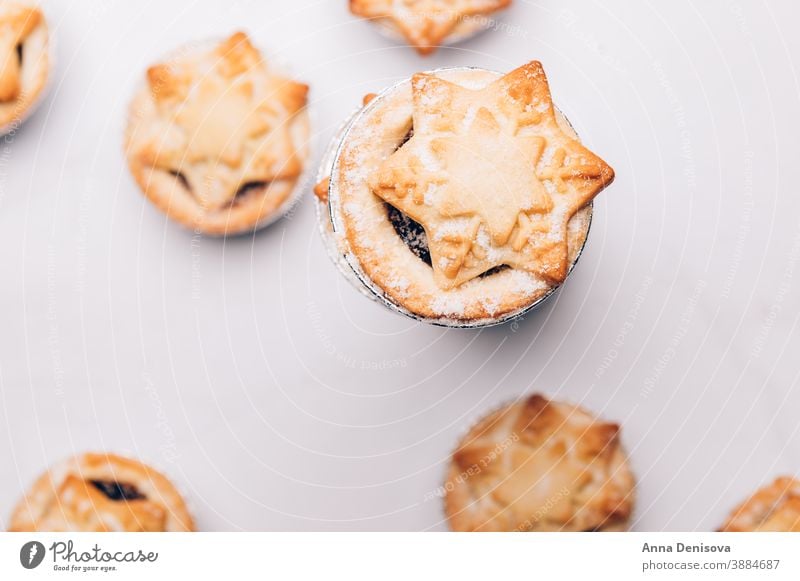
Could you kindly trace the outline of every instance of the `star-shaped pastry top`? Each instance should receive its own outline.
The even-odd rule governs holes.
[[[0,102],[7,102],[16,100],[20,96],[21,86],[21,62],[17,51],[24,41],[42,21],[43,16],[39,8],[10,2],[4,3],[0,7]]]
[[[480,512],[477,523],[489,530],[579,530],[603,528],[627,519],[630,513],[630,498],[626,497],[626,477],[615,473],[625,460],[620,444],[618,424],[597,421],[582,409],[558,402],[552,402],[540,395],[536,394],[487,417],[473,429],[453,456],[454,474],[467,475],[451,484],[469,489],[469,497],[475,505],[458,508]],[[537,514],[540,520],[530,521]]]
[[[350,0],[350,8],[352,13],[366,18],[385,19],[392,23],[422,55],[431,54],[466,18],[490,14],[509,5],[512,0]]]
[[[202,59],[177,59],[173,62],[150,67],[147,75],[151,96],[157,107],[157,117],[149,128],[142,128],[137,142],[139,161],[183,177],[200,205],[209,210],[222,208],[231,203],[242,186],[252,183],[265,183],[273,180],[297,177],[302,169],[289,129],[289,120],[305,106],[308,87],[274,74],[268,70],[261,56],[244,33],[236,33]]]
[[[245,80],[237,80],[228,85],[217,77],[203,77],[195,89],[196,94],[177,111],[176,120],[179,125],[194,129],[186,154],[186,160],[191,163],[211,159],[220,161],[231,167],[241,166],[246,141],[250,138],[262,135],[270,128],[267,117],[271,110],[266,103],[253,103],[253,82]],[[235,116],[235,122],[231,123],[231,116]]]
[[[614,179],[612,168],[559,128],[546,77],[540,63],[533,61],[479,90],[468,89],[430,74],[416,74],[412,80],[413,104],[413,135],[368,178],[372,192],[422,225],[426,231],[435,279],[441,289],[452,289],[500,265],[526,270],[556,285],[564,280],[568,272],[567,225],[571,217]]]

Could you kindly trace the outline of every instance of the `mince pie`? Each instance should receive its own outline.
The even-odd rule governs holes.
[[[172,218],[190,228],[213,235],[235,234],[259,228],[285,212],[295,197],[308,155],[309,125],[306,107],[308,87],[277,74],[266,62],[244,33],[236,33],[224,41],[209,47],[192,47],[147,70],[147,82],[134,99],[126,135],[126,148],[131,170],[136,180],[149,199]]]
[[[401,36],[422,55],[431,54],[441,45],[463,40],[491,26],[490,15],[508,6],[512,0],[350,0],[350,9],[353,14],[371,20],[392,36]]]
[[[735,509],[721,530],[725,532],[800,532],[800,480],[789,477],[782,477],[776,480],[772,484],[761,489]]]
[[[566,120],[554,107],[541,63],[532,62],[504,76],[480,69],[449,69],[419,74],[370,100],[346,128],[328,169],[331,176],[314,190],[329,212],[330,230],[338,250],[358,278],[372,292],[400,312],[428,322],[458,326],[480,326],[505,321],[532,308],[563,283],[580,254],[590,227],[592,199],[615,178],[612,168],[581,144]]]
[[[35,482],[29,492],[18,504],[11,518],[10,531],[64,532],[68,531],[89,532],[178,532],[194,530],[194,524],[181,496],[172,484],[160,473],[137,461],[109,454],[88,453],[71,459],[52,468]]]
[[[551,401],[540,395],[534,395],[490,414],[470,430],[453,456],[444,488],[446,513],[452,529],[458,531],[616,531],[625,529],[632,512],[634,483],[620,440],[618,425],[600,421],[579,407]]]
[[[0,69],[0,130],[4,133],[11,130],[25,118],[39,100],[45,88],[50,68],[48,31],[44,15],[35,4],[11,1],[5,1],[0,4],[0,58],[2,62]]]

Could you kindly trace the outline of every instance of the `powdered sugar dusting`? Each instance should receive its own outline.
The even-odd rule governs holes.
[[[467,218],[456,218],[441,222],[441,223],[433,236],[433,240],[440,241],[447,238],[461,238],[467,235],[471,224],[471,220]]]
[[[480,300],[480,305],[484,308],[486,312],[493,316],[499,309],[499,302],[495,299],[487,297]]]
[[[344,204],[343,208],[357,230],[361,231],[365,228],[367,220],[364,211],[360,204],[354,201],[349,201]]]
[[[563,240],[564,236],[564,229],[563,227],[567,218],[567,211],[568,209],[565,204],[556,204],[552,210],[549,217],[550,226],[547,232],[547,239],[554,242]]]
[[[429,147],[419,147],[419,159],[422,163],[425,169],[429,171],[434,172],[441,170],[442,168],[441,160],[437,157]]]
[[[459,317],[464,315],[466,310],[464,299],[456,293],[442,292],[432,301],[430,307],[436,313],[443,316],[455,316]]]
[[[437,203],[438,198],[441,194],[441,187],[434,183],[430,183],[427,189],[423,195],[423,203],[429,206],[433,206]]]
[[[475,243],[485,252],[488,260],[492,262],[500,262],[503,256],[503,252],[493,244],[489,235],[482,225],[481,226],[476,237]]]
[[[398,295],[404,298],[408,296],[408,292],[410,287],[410,281],[405,276],[401,275],[394,271],[388,282],[388,286],[389,286],[396,291]]]
[[[479,90],[485,88],[487,85],[486,80],[480,79],[460,78],[458,81],[458,85],[471,90]]]
[[[549,286],[544,281],[525,271],[519,270],[512,270],[510,273],[513,291],[527,297],[534,295],[549,288]]]
[[[541,169],[547,168],[553,164],[554,159],[557,148],[549,144],[545,149],[541,156],[539,165]]]
[[[464,116],[462,123],[462,129],[465,131],[469,130],[473,123],[477,114],[478,107],[472,104],[467,110]]]

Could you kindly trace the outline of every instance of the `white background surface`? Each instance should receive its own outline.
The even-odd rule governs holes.
[[[345,1],[133,2],[99,0],[48,4],[58,57],[51,93],[35,116],[4,147],[0,179],[0,524],[4,526],[17,497],[48,464],[75,452],[101,449],[132,454],[161,468],[184,489],[202,530],[445,530],[440,502],[425,497],[441,484],[448,455],[469,424],[496,404],[535,391],[581,403],[606,418],[620,421],[639,483],[634,528],[641,530],[704,530],[716,528],[736,502],[776,475],[800,473],[798,326],[800,307],[800,201],[796,169],[800,157],[797,10],[792,1],[573,2],[520,0],[501,18],[508,26],[426,59],[379,36],[371,26],[348,16]],[[557,102],[589,145],[615,167],[618,181],[597,199],[594,224],[583,259],[560,294],[518,325],[473,332],[426,327],[386,311],[356,293],[330,263],[318,238],[311,200],[306,197],[293,215],[254,237],[223,240],[198,238],[171,223],[145,202],[127,172],[120,146],[128,99],[147,65],[183,42],[228,34],[243,27],[271,54],[289,60],[298,77],[310,83],[317,155],[360,97],[421,69],[450,65],[477,65],[505,71],[536,57],[544,62]]]

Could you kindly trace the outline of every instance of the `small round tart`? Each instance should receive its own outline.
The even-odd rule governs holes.
[[[491,26],[490,15],[510,5],[512,0],[350,0],[350,9],[353,14],[377,23],[392,38],[403,38],[423,56],[433,53],[439,46],[462,41]]]
[[[485,417],[468,433],[453,456],[445,486],[444,504],[451,528],[456,531],[620,531],[626,528],[633,506],[634,482],[625,453],[619,441],[619,425],[601,422],[579,407],[551,401],[540,395],[533,395],[525,400],[511,404]]]
[[[50,70],[49,39],[46,21],[43,12],[35,5],[27,2],[5,1],[0,4],[0,133],[7,133],[24,120],[42,96]]]
[[[592,198],[614,179],[613,169],[581,145],[567,122],[555,111],[541,63],[532,62],[504,76],[480,69],[448,69],[415,75],[372,100],[349,125],[333,164],[327,195],[333,228],[343,254],[362,282],[403,313],[428,322],[454,326],[482,326],[500,323],[524,312],[545,298],[565,280],[584,245],[590,223]]]
[[[726,532],[800,532],[800,480],[789,477],[782,477],[777,479],[771,484],[759,490],[735,509],[720,531]]]
[[[173,532],[194,531],[194,524],[181,496],[172,484],[160,473],[137,461],[110,454],[87,453],[56,465],[38,479],[27,494],[18,504],[11,517],[10,531],[64,532],[68,531],[91,532]]]
[[[125,143],[130,168],[138,184],[152,202],[170,217],[191,229],[213,235],[238,234],[262,227],[286,212],[300,190],[299,185],[309,153],[309,122],[306,108],[308,86],[288,79],[272,71],[244,33],[239,32],[222,42],[209,46],[187,48],[165,62],[148,68],[146,83],[133,99]]]

